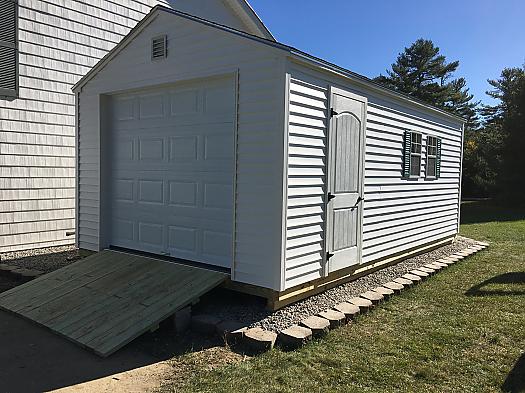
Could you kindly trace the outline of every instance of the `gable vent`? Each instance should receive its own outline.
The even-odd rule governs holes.
[[[168,36],[164,35],[162,36],[156,37],[152,39],[152,50],[151,54],[152,60],[156,60],[163,59],[167,57],[167,37]]]

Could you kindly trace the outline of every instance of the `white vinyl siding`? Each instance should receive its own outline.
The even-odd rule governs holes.
[[[236,14],[220,1],[177,0],[173,2],[162,0],[137,0],[112,1],[108,0],[80,1],[19,0],[19,86],[18,99],[11,101],[0,99],[0,137],[5,138],[0,141],[0,166],[11,170],[2,172],[0,179],[0,202],[16,202],[20,195],[33,194],[31,204],[11,204],[14,210],[9,212],[0,212],[0,222],[13,217],[12,227],[0,227],[0,252],[75,243],[74,235],[67,237],[66,232],[75,231],[73,220],[68,221],[66,226],[62,221],[59,229],[43,229],[41,222],[53,228],[59,224],[54,218],[42,220],[55,193],[68,196],[56,200],[56,210],[67,209],[74,203],[75,187],[75,98],[70,88],[85,74],[110,50],[157,4],[180,6],[187,12],[224,23],[236,28],[245,29],[245,25]],[[19,213],[27,216],[32,213],[36,228],[18,226]],[[46,168],[45,172],[34,175],[39,168]],[[83,207],[81,212],[89,214],[90,209]]]
[[[102,202],[105,197],[100,187],[102,167],[100,149],[105,147],[100,140],[100,94],[172,83],[215,75],[238,73],[237,167],[236,180],[235,254],[233,276],[235,280],[278,290],[280,286],[280,269],[282,242],[283,149],[284,97],[284,58],[278,50],[234,34],[168,13],[160,13],[151,25],[147,26],[92,79],[84,86],[79,96],[79,247],[96,250],[106,246],[104,236],[105,226],[101,216]],[[151,38],[166,33],[170,48],[175,48],[164,61],[156,62],[150,60]]]
[[[326,99],[329,83],[368,98],[365,164],[365,179],[363,233],[363,263],[368,264],[404,251],[438,241],[456,235],[458,226],[461,148],[462,132],[460,123],[454,124],[449,120],[425,113],[400,100],[391,101],[382,96],[325,73],[304,68],[294,63],[292,67],[290,95],[293,101],[295,86],[301,86],[302,92],[299,96],[305,109],[297,109],[301,116],[293,114],[294,102],[290,103],[288,191],[288,215],[297,207],[312,215],[303,217],[289,217],[287,222],[298,222],[297,226],[287,228],[287,242],[285,266],[285,289],[304,283],[321,275],[322,261],[322,229],[324,225],[324,206],[322,199],[324,187],[325,160],[321,154],[327,118],[317,118],[327,107]],[[421,134],[421,169],[426,167],[427,135],[442,139],[441,177],[429,182],[424,176],[408,181],[402,176],[405,130]],[[301,146],[304,156],[295,156],[294,141],[306,140],[319,146]],[[293,123],[306,121],[310,126],[296,128]],[[301,163],[300,170],[291,167],[293,162]],[[301,194],[300,182],[305,183],[305,195]],[[297,179],[293,174],[301,174]]]
[[[288,288],[300,283],[321,277],[322,273],[324,230],[324,188],[326,169],[326,162],[324,158],[326,153],[326,141],[328,98],[326,90],[293,78],[290,83],[289,101],[288,150],[288,189],[286,231],[287,237],[285,257],[285,286]]]

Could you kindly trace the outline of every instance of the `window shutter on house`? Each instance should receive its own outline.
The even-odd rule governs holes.
[[[440,177],[441,159],[441,146],[442,142],[440,138],[438,138],[436,142],[437,142],[436,157],[436,178],[438,178]]]
[[[402,174],[404,178],[408,178],[410,177],[411,155],[412,133],[409,131],[405,131],[404,134],[404,140],[403,159],[403,163]]]
[[[0,97],[16,97],[18,89],[18,0],[0,0]]]

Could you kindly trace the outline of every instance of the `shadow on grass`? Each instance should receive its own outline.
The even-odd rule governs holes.
[[[461,205],[461,224],[473,224],[491,222],[503,222],[525,220],[525,208],[504,206],[498,205],[491,201],[463,201]]]
[[[505,392],[512,393],[525,392],[525,354],[523,354],[518,360],[509,374],[501,387],[502,391]]]
[[[494,277],[484,281],[483,282],[472,287],[465,294],[469,296],[525,296],[525,272],[509,272]],[[520,290],[510,289],[503,287],[498,288],[498,286],[507,286],[509,285],[519,286]],[[491,286],[491,289],[486,287]]]

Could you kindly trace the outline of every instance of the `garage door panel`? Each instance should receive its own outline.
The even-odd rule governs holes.
[[[110,202],[110,244],[155,253],[169,254],[173,256],[226,267],[231,266],[233,242],[233,176],[235,168],[234,122],[235,118],[235,95],[232,80],[215,80],[177,88],[171,88],[114,96],[109,138],[111,163],[108,168]]]

